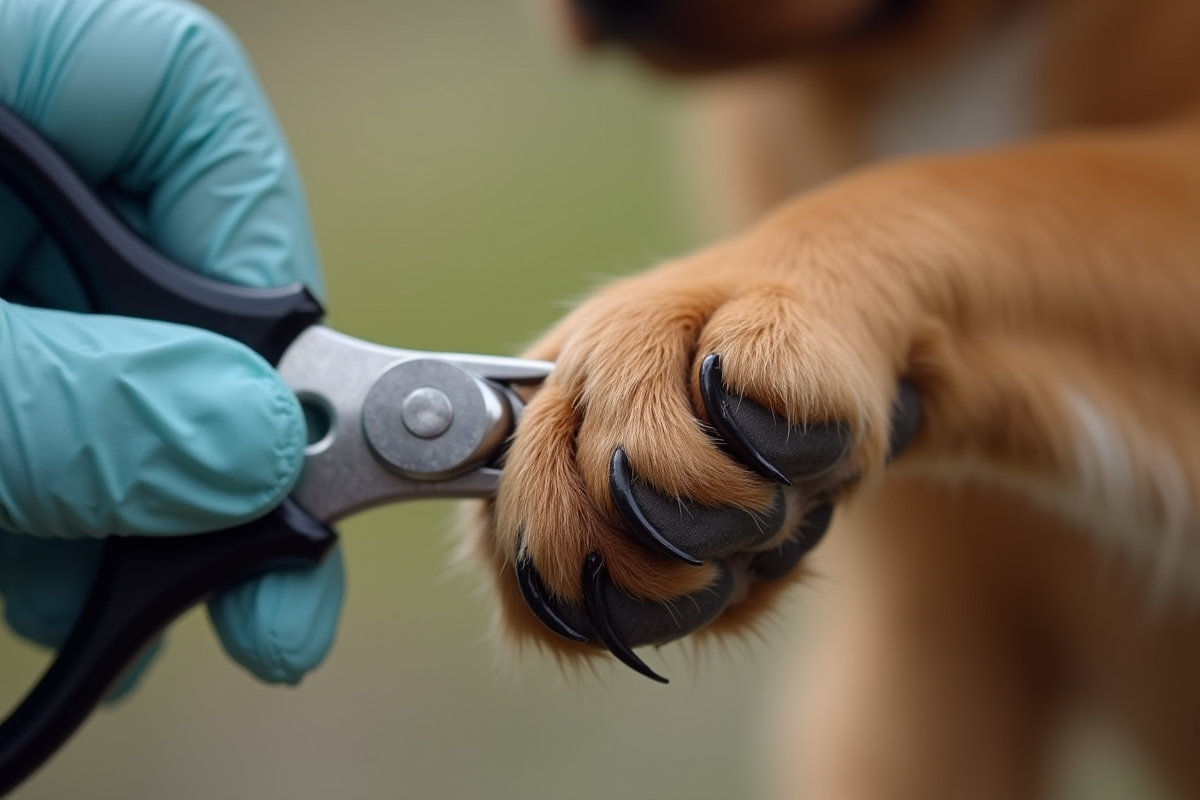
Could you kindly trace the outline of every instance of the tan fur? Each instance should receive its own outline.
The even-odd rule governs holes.
[[[1175,789],[1200,798],[1200,614],[1190,610],[1200,591],[1200,25],[1200,5],[1186,0],[1044,0],[1028,4],[1041,26],[1044,50],[1036,89],[1046,134],[1026,143],[984,151],[903,160],[854,171],[791,200],[734,238],[604,288],[560,323],[529,355],[557,361],[555,374],[531,401],[510,454],[494,509],[485,509],[469,546],[496,579],[502,624],[510,635],[572,657],[593,652],[553,638],[526,611],[511,575],[519,541],[555,595],[578,600],[582,558],[599,551],[618,585],[637,596],[661,601],[704,587],[712,573],[660,559],[623,533],[608,493],[608,458],[622,444],[638,474],[665,494],[758,510],[768,502],[767,486],[713,447],[703,428],[696,378],[699,359],[718,351],[729,386],[799,423],[838,420],[852,427],[856,481],[817,560],[833,580],[821,642],[813,645],[788,739],[801,755],[794,772],[781,771],[781,792],[819,798],[1009,798],[1036,795],[1052,725],[1065,705],[1082,699],[1126,725]],[[934,64],[1017,4],[929,0],[918,20],[893,32],[834,48],[814,48],[713,81],[708,96],[706,152],[729,189],[718,205],[734,225],[864,158],[862,130],[872,104],[898,75]],[[898,377],[914,379],[926,405],[919,439],[895,464],[884,469],[890,401]],[[781,589],[759,583],[708,631],[720,634],[753,625]]]

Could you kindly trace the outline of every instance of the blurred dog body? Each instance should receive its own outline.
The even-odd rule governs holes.
[[[623,588],[641,597],[670,599],[704,583],[663,566],[638,570],[638,549],[607,543],[606,460],[615,442],[625,442],[641,476],[670,494],[752,507],[762,499],[730,473],[718,486],[698,480],[715,457],[629,413],[617,423],[587,410],[588,376],[614,375],[656,335],[613,311],[634,302],[697,321],[684,343],[691,359],[720,350],[732,387],[797,422],[843,419],[854,427],[859,480],[841,504],[832,531],[804,569],[817,587],[813,628],[776,738],[781,798],[1034,798],[1043,790],[1058,724],[1073,707],[1086,706],[1122,727],[1171,791],[1200,798],[1200,96],[1200,4],[1185,0],[795,0],[658,2],[556,1],[552,4],[576,42],[621,45],[655,68],[696,82],[696,146],[716,222],[732,239],[607,288],[534,346],[532,356],[559,360],[555,380],[530,408],[517,442],[495,518],[487,517],[472,545],[496,575],[508,632],[568,652],[533,621],[512,585],[511,564],[521,544],[516,529],[544,517],[588,533],[526,543],[543,572],[550,591],[572,599],[583,552],[601,549]],[[884,470],[888,406],[897,377],[914,380],[925,404],[922,431],[908,452]],[[709,629],[735,633],[764,613],[777,591],[753,587]],[[688,391],[692,362],[645,389],[648,397]],[[566,475],[581,487],[581,501],[536,499]],[[671,454],[671,466],[629,446],[640,438]],[[570,443],[571,460],[547,458],[549,442]]]

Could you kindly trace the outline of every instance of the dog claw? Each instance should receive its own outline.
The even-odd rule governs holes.
[[[735,457],[764,477],[788,485],[794,480],[810,480],[827,472],[845,459],[850,447],[850,433],[846,427],[837,423],[820,423],[804,426],[792,426],[769,409],[743,397],[731,397],[726,391],[722,377],[720,359],[717,354],[709,354],[702,363],[700,373],[700,387],[703,400],[715,427]]]
[[[657,674],[637,656],[618,634],[609,614],[604,596],[612,584],[600,554],[590,553],[585,560],[583,571],[583,589],[585,609],[599,639],[617,659],[638,673],[663,684],[670,683],[667,679]]]
[[[587,643],[587,637],[573,629],[558,613],[551,605],[545,585],[529,558],[516,562],[516,578],[522,596],[529,609],[546,628],[565,639],[580,643]]]
[[[629,530],[645,545],[664,556],[678,560],[693,566],[701,566],[703,562],[671,543],[663,535],[646,516],[636,501],[633,492],[631,467],[623,448],[619,447],[613,453],[610,468],[610,491],[620,514]]]
[[[775,498],[769,508],[759,513],[746,512],[730,506],[702,506],[686,498],[673,498],[659,493],[644,482],[636,481],[626,453],[619,447],[614,452],[610,469],[610,492],[628,530],[647,547],[663,555],[693,566],[701,566],[703,560],[758,546],[773,537],[783,525],[787,511],[780,487],[774,487]]]
[[[728,401],[730,397],[724,390],[719,354],[713,353],[705,357],[701,366],[699,379],[702,398],[714,426],[730,451],[746,465],[765,478],[789,486],[791,481],[760,454],[735,420]]]

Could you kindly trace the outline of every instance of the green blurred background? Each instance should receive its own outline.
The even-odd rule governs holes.
[[[680,98],[617,59],[579,61],[557,51],[518,0],[330,1],[215,0],[208,3],[243,39],[287,132],[305,179],[329,285],[330,323],[355,336],[411,348],[514,354],[602,277],[636,269],[701,241],[689,218],[672,129]],[[649,657],[673,679],[669,688],[603,665],[596,676],[569,680],[542,659],[511,660],[500,654],[487,634],[491,611],[474,575],[449,568],[454,542],[451,504],[427,501],[365,513],[342,524],[350,587],[339,640],[328,662],[296,689],[261,686],[225,659],[200,612],[173,627],[166,650],[139,690],[124,703],[95,715],[69,746],[15,796],[22,798],[402,798],[436,799],[749,798],[762,793],[759,721],[769,706],[773,651],[784,650],[796,613],[784,614],[771,643],[712,654],[699,666],[681,649]],[[1056,796],[1073,800],[1148,796],[1142,782],[1106,738],[1077,744]],[[12,706],[46,662],[46,655],[5,635],[0,645],[0,703]]]

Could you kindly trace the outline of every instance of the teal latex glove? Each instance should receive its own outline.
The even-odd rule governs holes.
[[[21,635],[52,647],[62,643],[81,609],[96,569],[102,535],[180,535],[230,527],[262,515],[287,496],[302,466],[305,429],[298,402],[267,363],[239,343],[196,329],[136,319],[88,315],[84,293],[58,249],[13,196],[0,187],[0,433],[0,588],[9,625]],[[321,286],[302,190],[290,155],[246,58],[225,28],[201,8],[167,0],[0,0],[0,100],[49,139],[135,230],[171,259],[218,279],[251,286],[279,285],[300,280],[319,293]],[[294,683],[323,659],[332,643],[343,592],[341,554],[336,550],[316,569],[278,571],[230,590],[209,603],[210,618],[229,654],[262,680]]]

